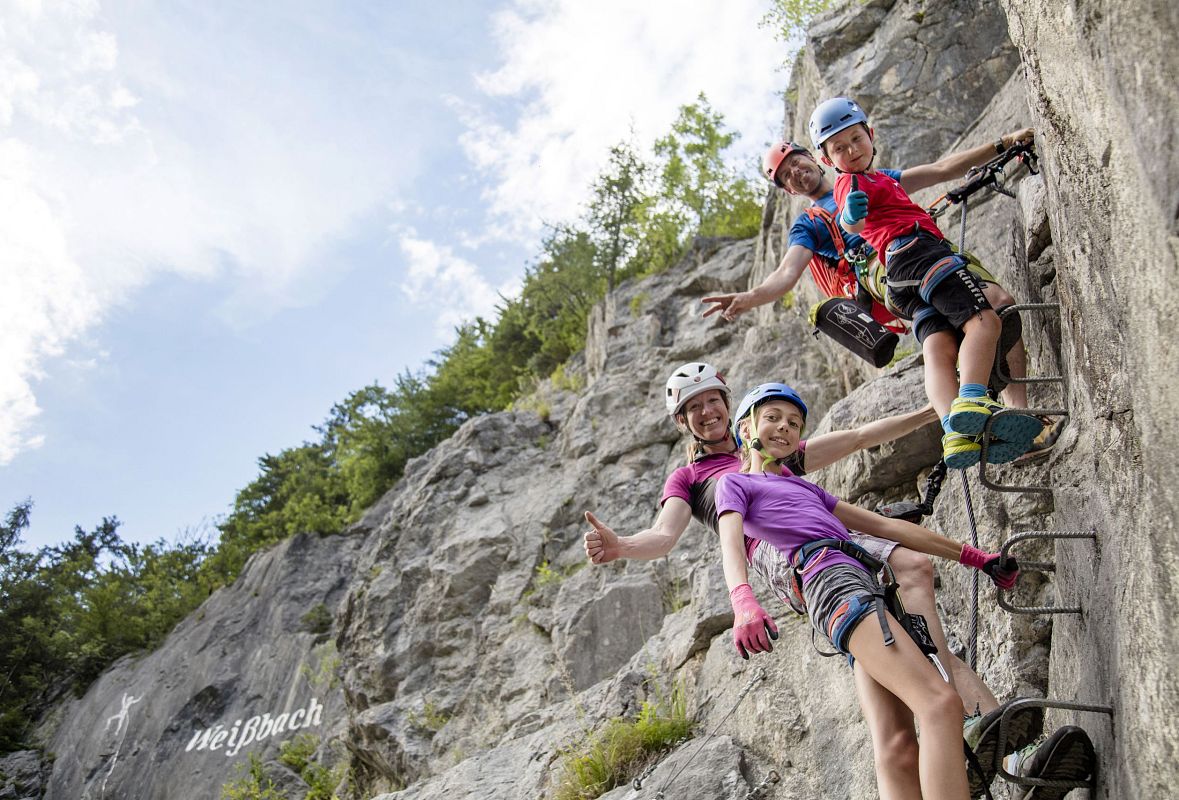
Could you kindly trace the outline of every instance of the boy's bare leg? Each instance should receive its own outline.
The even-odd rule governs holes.
[[[939,331],[927,336],[922,344],[925,363],[924,373],[926,393],[938,416],[939,420],[948,414],[953,401],[958,395],[959,384],[956,375],[956,363],[958,359],[958,349],[952,331]]]
[[[1026,351],[1022,336],[1012,346],[1006,355],[1008,373],[1011,378],[1022,379],[1026,377]],[[1013,296],[998,283],[986,282],[984,286],[984,294],[993,309],[1001,309],[1016,302]],[[1027,408],[1027,384],[1009,383],[1001,394],[1005,405],[1012,408]]]
[[[959,368],[962,384],[974,383],[986,386],[994,363],[996,347],[1001,329],[1001,322],[993,309],[984,309],[965,323],[962,329],[964,336],[959,353]]]

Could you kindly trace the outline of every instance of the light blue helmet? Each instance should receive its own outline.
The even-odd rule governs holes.
[[[836,97],[823,102],[815,109],[810,118],[808,126],[810,137],[815,148],[821,150],[824,142],[838,132],[857,124],[868,124],[867,115],[855,101],[845,97]]]
[[[808,411],[807,407],[798,393],[791,387],[782,383],[764,383],[749,391],[741,401],[732,422],[732,432],[739,448],[743,443],[738,430],[739,424],[756,407],[771,400],[784,400],[797,406],[801,413],[805,425]]]

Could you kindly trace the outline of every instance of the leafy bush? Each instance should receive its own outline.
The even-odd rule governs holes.
[[[301,617],[300,621],[303,626],[308,632],[316,634],[322,634],[329,631],[332,623],[332,615],[323,602],[317,604]]]
[[[616,718],[609,721],[600,730],[590,733],[580,742],[566,749],[562,756],[554,795],[555,800],[591,800],[628,781],[656,756],[690,734],[693,722],[686,717],[686,701],[682,691],[677,689],[667,704],[645,701],[636,719]]]
[[[285,795],[279,791],[271,779],[266,775],[263,763],[251,753],[247,761],[238,763],[235,768],[237,776],[222,786],[220,800],[286,800]]]

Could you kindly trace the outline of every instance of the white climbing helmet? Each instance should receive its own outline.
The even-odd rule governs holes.
[[[667,380],[665,398],[668,414],[674,417],[690,399],[706,391],[714,389],[721,391],[727,407],[731,402],[731,391],[721,374],[712,366],[703,362],[691,362],[678,367]]]

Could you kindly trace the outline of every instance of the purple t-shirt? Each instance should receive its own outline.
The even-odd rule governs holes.
[[[721,476],[716,489],[716,508],[718,516],[730,511],[742,514],[745,535],[768,542],[792,559],[796,550],[807,542],[827,538],[850,539],[847,529],[832,513],[839,500],[818,486],[784,471],[783,475],[732,473]],[[827,549],[821,556],[811,562],[803,576],[804,585],[824,569],[841,563],[864,569],[856,560],[836,550]]]

